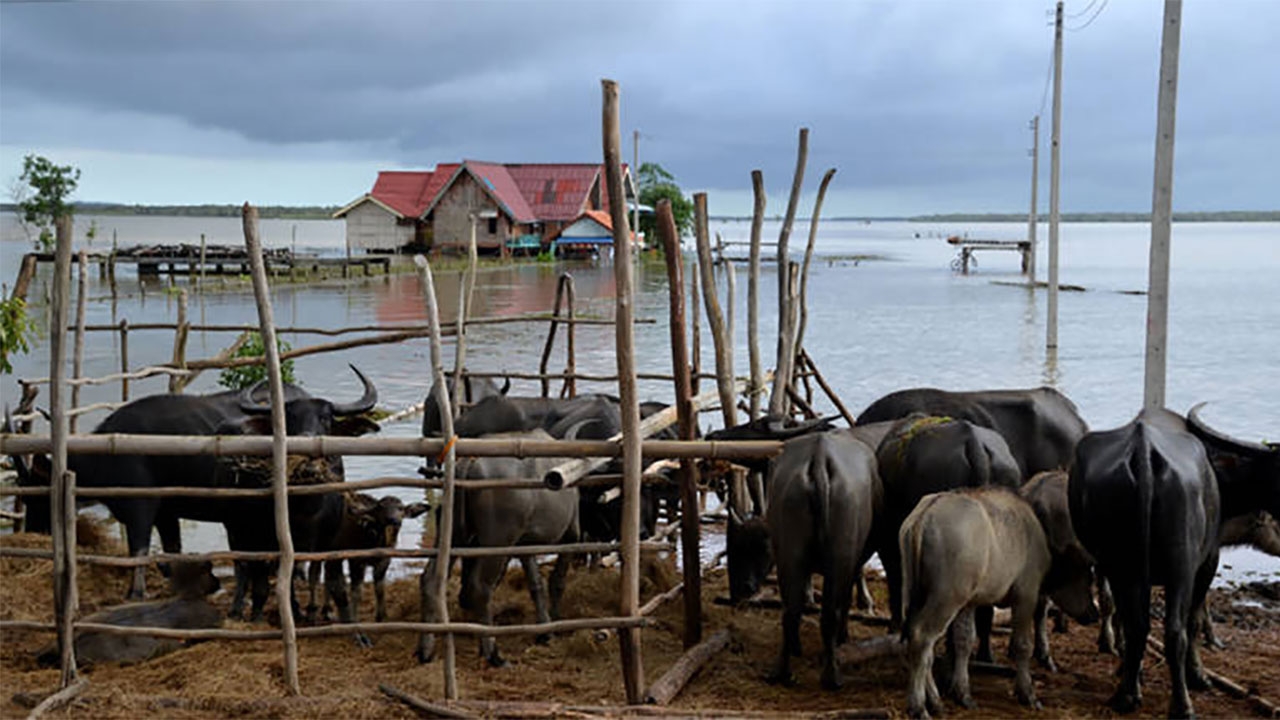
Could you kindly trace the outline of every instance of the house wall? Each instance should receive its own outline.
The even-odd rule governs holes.
[[[464,173],[446,190],[432,212],[433,238],[433,249],[458,250],[466,247],[469,241],[470,225],[469,216],[471,212],[497,212],[494,232],[489,232],[489,218],[478,219],[476,236],[478,249],[491,251],[503,249],[506,241],[516,234],[509,219],[469,174]]]
[[[399,222],[395,216],[373,202],[364,202],[349,211],[345,217],[347,242],[353,250],[380,250],[393,251],[414,241],[415,228],[412,222]]]

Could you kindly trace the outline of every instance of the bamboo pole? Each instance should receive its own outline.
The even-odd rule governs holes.
[[[626,205],[621,168],[621,145],[619,119],[619,92],[617,82],[602,79],[602,145],[615,248],[614,265],[616,292],[616,359],[619,378],[619,405],[623,434],[623,507],[621,529],[623,562],[620,609],[622,615],[635,617],[639,608],[640,558],[639,550],[641,450],[640,422],[634,353],[632,239],[626,215]],[[637,628],[619,632],[624,681],[628,703],[639,703],[643,692],[644,682],[640,634]]]
[[[728,628],[722,628],[705,641],[690,648],[647,690],[645,698],[646,703],[664,706],[670,703],[706,663],[729,644],[731,633]]]
[[[126,403],[129,399],[129,379],[128,342],[129,324],[127,318],[121,320],[119,329],[120,337],[121,375],[123,376],[121,380],[121,400]]]
[[[447,582],[450,565],[450,552],[452,548],[455,504],[456,448],[451,401],[445,385],[441,356],[441,345],[438,307],[430,264],[423,255],[417,255],[415,259],[424,296],[426,314],[430,331],[430,355],[433,380],[437,394],[436,400],[440,409],[442,436],[450,440],[444,452],[444,486],[441,500],[436,542],[437,555],[424,571],[422,581],[427,582],[428,573],[434,574],[435,590],[435,618],[448,624]],[[446,698],[453,700],[458,698],[454,636],[447,633],[444,637],[444,653],[443,674]],[[422,611],[425,621],[428,610],[424,599]]]
[[[699,290],[699,273],[696,269],[689,274],[691,284],[689,298],[691,313],[690,321],[692,328],[691,390],[695,395],[700,393],[700,379],[704,376],[701,372],[701,321],[700,314],[701,296]]]
[[[67,392],[66,379],[66,338],[67,334],[72,234],[72,221],[69,216],[56,218],[56,249],[51,306],[50,370],[51,380],[50,396],[52,456],[50,512],[53,554],[53,579],[55,620],[57,624],[60,661],[60,688],[67,688],[76,678],[73,629],[77,607],[74,554],[75,524],[74,475],[68,471],[67,446],[69,423],[65,409]]]
[[[552,319],[549,324],[548,334],[544,345],[538,371],[541,376],[541,389],[542,397],[549,397],[550,389],[550,376],[546,373],[553,348],[558,325],[557,319],[560,315],[566,284],[564,280],[567,275],[562,275],[558,281],[552,309]]]
[[[285,682],[293,695],[301,694],[298,675],[298,654],[295,621],[293,616],[291,590],[294,566],[294,551],[288,512],[285,402],[273,313],[258,233],[258,210],[246,202],[242,210],[242,223],[260,324],[260,331],[267,363],[267,374],[271,404],[272,438],[272,481],[274,501],[275,528],[280,554],[276,586],[277,598],[283,642]]]
[[[830,400],[849,425],[851,427],[856,426],[856,420],[827,382],[811,359],[806,350],[800,347],[799,351],[802,361],[806,364],[814,378]]]
[[[803,341],[808,319],[807,296],[807,287],[811,261],[815,247],[821,211],[828,187],[836,172],[835,167],[827,170],[822,178],[811,216],[808,240],[804,257],[799,289],[800,305],[799,327],[797,331],[797,338],[794,350],[798,353],[803,347]]]
[[[669,200],[658,201],[656,229],[663,245],[668,275],[669,297],[669,324],[672,346],[672,364],[675,381],[674,391],[679,427],[679,438],[690,441],[697,433],[696,411],[693,405],[685,321],[686,313],[683,277],[683,261],[678,234]],[[690,588],[685,601],[684,646],[690,647],[700,642],[702,626],[700,555],[700,524],[696,521],[698,504],[696,463],[690,459],[683,459],[677,473],[684,516],[690,520],[681,522],[681,545],[684,585]]]
[[[705,193],[694,193],[695,229],[699,269],[703,290],[703,297],[715,350],[717,385],[725,427],[733,427],[736,423],[735,393],[732,386],[733,380],[731,348],[725,335],[726,331],[725,322],[715,288],[713,263],[708,232],[707,198]]]
[[[87,273],[87,252],[82,249],[78,254],[77,261],[79,273],[77,283],[76,329],[75,334],[72,378],[77,379],[82,378],[84,351]],[[70,406],[74,408],[79,406],[79,385],[71,385]],[[69,432],[73,434],[77,432],[77,416],[73,415],[69,419]]]
[[[178,294],[177,327],[175,331],[171,365],[175,368],[181,370],[186,370],[186,348],[189,331],[189,325],[187,317],[188,303],[188,294],[186,289],[181,289]],[[170,393],[182,392],[181,376],[175,374],[169,376],[168,387]]]
[[[762,171],[753,169],[752,178],[754,201],[750,240],[748,292],[748,338],[749,366],[751,382],[748,388],[749,396],[749,420],[756,420],[760,415],[760,396],[763,391],[762,371],[760,357],[758,324],[759,308],[759,288],[761,237],[762,227],[766,205],[766,196]]]

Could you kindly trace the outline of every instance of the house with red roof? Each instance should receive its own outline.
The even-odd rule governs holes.
[[[372,190],[338,210],[333,217],[345,219],[348,249],[370,252],[396,252],[414,250],[462,252],[469,242],[472,215],[476,216],[476,242],[481,253],[505,255],[520,251],[538,252],[548,249],[562,231],[588,211],[609,211],[603,168],[600,163],[496,163],[468,160],[459,163],[441,164],[431,171],[381,171]],[[627,167],[623,165],[624,185],[628,203],[636,203],[637,192]]]

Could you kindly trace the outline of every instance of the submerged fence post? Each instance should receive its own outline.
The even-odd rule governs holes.
[[[272,447],[272,485],[274,501],[275,528],[280,552],[276,589],[284,649],[285,680],[293,695],[300,695],[296,630],[292,607],[292,581],[295,562],[288,510],[285,400],[275,328],[267,278],[258,232],[258,210],[246,202],[242,210],[245,242],[250,264],[264,350],[270,395],[273,442]],[[180,308],[185,310],[185,298]]]
[[[552,317],[540,361],[539,369],[541,390],[542,397],[549,397],[550,391],[550,379],[547,375],[549,362],[558,328],[565,287],[565,279],[566,275],[562,275],[558,281],[552,309]]]
[[[178,294],[178,306],[172,357],[172,364],[177,369],[186,369],[186,348],[190,325],[188,319],[188,292],[183,288]],[[181,393],[185,385],[185,376],[174,374],[169,376],[168,389],[170,393]]]
[[[464,399],[453,404],[452,411],[455,416],[460,412],[461,402],[470,400],[464,389],[466,385],[463,377],[466,352],[466,322],[469,317],[478,259],[476,240],[476,217],[473,212],[470,216],[470,230],[467,268],[460,279],[456,327],[455,332],[454,386],[453,396]]]
[[[50,515],[53,550],[53,577],[55,621],[57,625],[61,672],[60,686],[65,688],[73,682],[76,675],[73,626],[78,604],[74,558],[75,519],[74,476],[67,468],[67,438],[69,427],[66,405],[67,384],[66,353],[72,235],[72,219],[66,216],[56,219],[56,253],[51,302],[50,359],[51,464]]]
[[[693,440],[696,432],[696,415],[693,406],[685,320],[686,312],[683,279],[683,261],[678,233],[669,200],[663,199],[657,203],[657,231],[662,243],[668,274],[669,296],[669,322],[672,347],[672,362],[677,412],[679,419],[679,439]],[[678,474],[682,510],[681,523],[681,554],[684,584],[684,646],[688,648],[700,642],[702,632],[701,597],[700,519],[698,511],[697,478],[696,462],[681,458]]]
[[[430,265],[424,256],[418,255],[414,259],[423,289],[430,339],[430,357],[434,385],[437,389],[437,401],[440,411],[442,436],[449,441],[444,454],[444,478],[437,532],[436,554],[423,571],[421,583],[436,582],[435,603],[436,622],[449,623],[447,583],[451,561],[455,498],[456,455],[454,447],[454,416],[446,386],[441,357],[441,340],[439,312]],[[445,652],[443,668],[446,699],[458,698],[454,636],[450,633],[444,633]],[[435,570],[433,579],[426,575]],[[421,611],[426,615],[428,609],[424,606]]]
[[[573,321],[575,320],[575,288],[573,275],[564,272],[562,279],[566,288],[567,316],[570,321],[566,329],[567,334],[566,355],[566,376],[561,396],[576,397],[576,356],[575,343],[576,325]]]
[[[129,324],[127,318],[122,318],[119,325],[120,339],[121,373],[126,375],[121,381],[121,401],[126,403],[129,399],[129,381],[127,374],[129,372],[128,349],[128,344]]]
[[[619,405],[623,436],[623,506],[621,536],[622,576],[621,615],[635,618],[639,612],[640,565],[639,531],[642,458],[634,355],[632,238],[628,224],[621,168],[621,141],[619,121],[619,91],[616,81],[605,79],[602,83],[603,106],[602,117],[603,153],[615,248],[614,267],[616,290],[616,357],[619,380]],[[619,630],[624,680],[628,704],[638,704],[643,701],[644,685],[640,630],[637,626]]]
[[[84,350],[87,274],[87,256],[86,251],[82,249],[78,254],[77,262],[79,271],[77,289],[76,329],[74,345],[73,371],[72,376],[77,379],[82,378]],[[80,385],[76,384],[71,387],[71,397],[70,404],[72,408],[79,407]],[[72,434],[77,433],[78,415],[70,417],[69,430]]]

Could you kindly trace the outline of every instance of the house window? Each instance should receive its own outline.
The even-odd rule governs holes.
[[[497,230],[497,217],[488,218],[488,234],[496,234]]]

